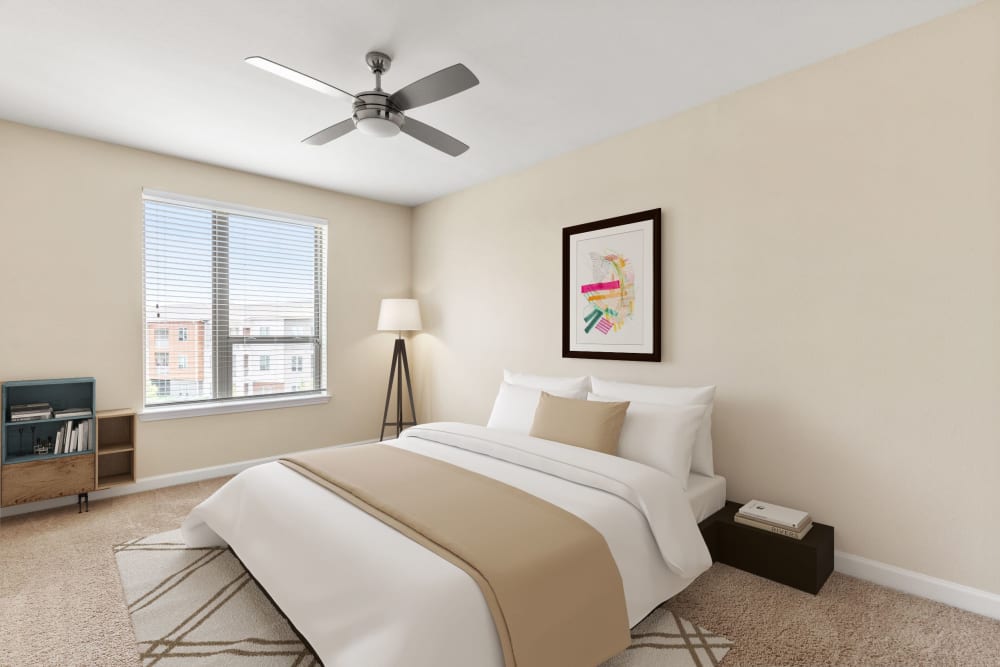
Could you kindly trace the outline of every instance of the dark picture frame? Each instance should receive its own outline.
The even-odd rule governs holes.
[[[562,287],[563,291],[562,354],[563,358],[577,358],[661,362],[661,210],[658,208],[563,228],[562,241]],[[619,253],[597,258],[598,265],[620,270],[622,263],[630,269],[633,282],[630,286],[611,274],[609,282],[600,282],[598,278],[588,283],[579,279],[578,261],[594,262],[594,253],[586,248],[613,246],[617,243],[641,248],[640,257],[625,257]],[[641,318],[620,314],[600,300],[621,304],[631,297],[628,306],[641,312]],[[634,328],[629,333],[631,339],[640,338],[641,343],[615,343],[614,336],[630,325]],[[596,341],[604,335],[608,336],[608,343]]]

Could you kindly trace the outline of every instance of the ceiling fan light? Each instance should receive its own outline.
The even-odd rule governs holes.
[[[368,117],[355,120],[356,128],[363,133],[371,136],[383,138],[391,137],[397,135],[400,131],[400,126],[390,120],[379,117]]]

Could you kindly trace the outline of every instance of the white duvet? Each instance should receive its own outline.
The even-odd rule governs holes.
[[[184,538],[192,546],[229,544],[328,667],[503,667],[502,653],[490,613],[476,583],[465,572],[277,461],[245,470],[190,512],[182,527]],[[603,534],[622,576],[630,624],[635,625],[658,604],[679,592],[712,564],[682,487],[668,474],[622,458],[523,435],[463,424],[438,423],[412,427],[397,440],[384,443],[455,464],[521,489],[577,515]]]

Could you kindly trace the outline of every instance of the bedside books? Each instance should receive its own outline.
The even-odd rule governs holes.
[[[756,500],[752,500],[739,509],[734,518],[735,522],[796,539],[801,539],[808,533],[812,526],[812,520],[808,513]]]
[[[734,521],[738,523],[796,539],[802,539],[809,531],[812,527],[812,521],[808,522],[802,530],[798,531],[794,531],[751,519],[749,519],[738,514],[734,516]]]

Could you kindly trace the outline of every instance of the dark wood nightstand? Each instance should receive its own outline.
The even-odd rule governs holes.
[[[816,522],[807,535],[801,540],[783,536],[760,529],[736,523],[734,517],[742,504],[728,501],[725,507],[702,522],[699,526],[714,561],[723,563],[792,587],[814,594],[818,593],[834,568],[834,527]]]

